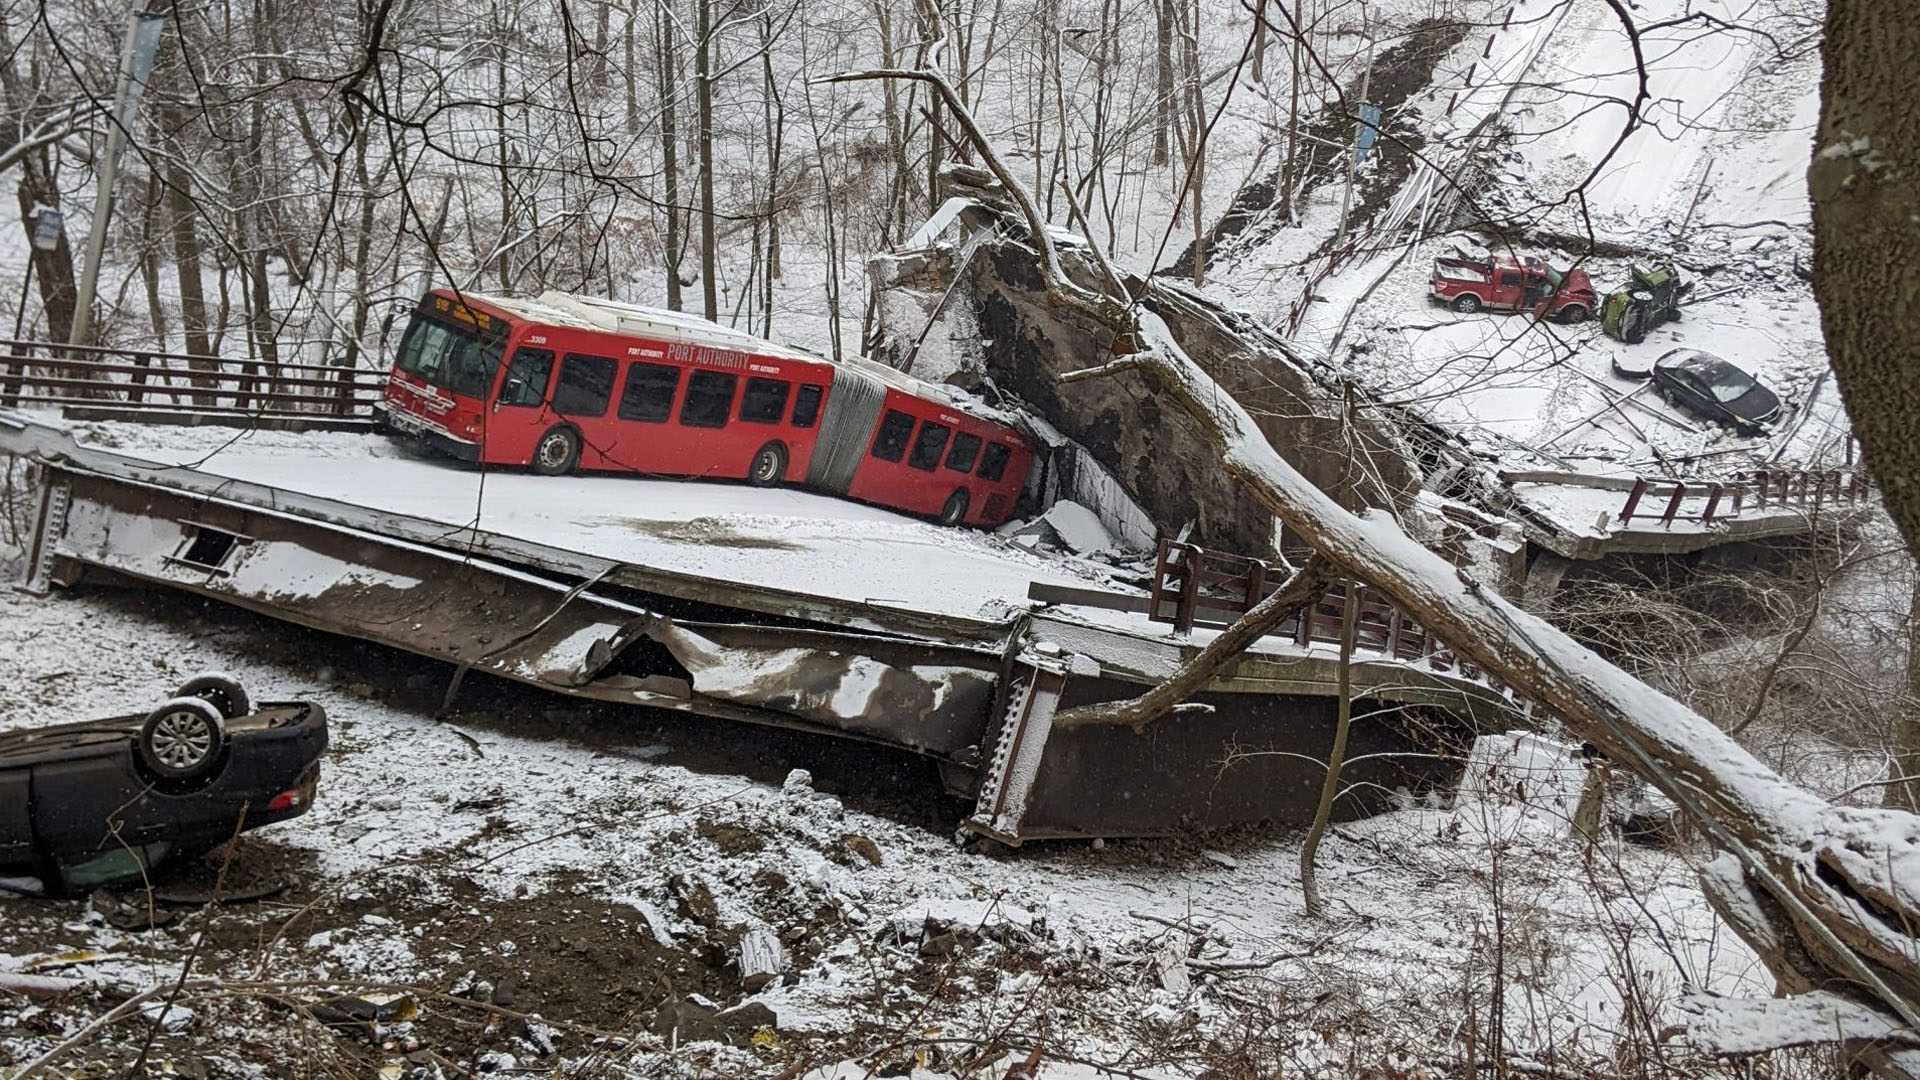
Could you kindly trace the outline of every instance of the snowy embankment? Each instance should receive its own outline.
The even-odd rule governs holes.
[[[1809,207],[1804,182],[1817,100],[1818,54],[1799,40],[1802,14],[1779,5],[1661,0],[1634,10],[1647,86],[1638,121],[1628,130],[1628,107],[1641,92],[1634,43],[1611,9],[1521,1],[1439,64],[1431,86],[1407,102],[1436,162],[1450,162],[1452,183],[1480,180],[1460,195],[1454,223],[1469,231],[1417,242],[1393,225],[1411,194],[1417,218],[1433,200],[1428,176],[1418,171],[1363,240],[1380,248],[1348,259],[1315,285],[1297,338],[1384,399],[1453,432],[1489,471],[1726,479],[1753,468],[1837,468],[1849,463],[1847,419],[1828,373],[1817,308],[1803,275],[1810,262]],[[1596,323],[1544,324],[1524,314],[1455,313],[1430,301],[1427,281],[1435,256],[1484,242],[1504,253],[1585,269],[1601,296],[1628,283],[1630,264],[1674,259],[1695,288],[1682,320],[1657,326],[1638,344],[1603,336]],[[1642,369],[1677,346],[1709,350],[1754,374],[1782,398],[1783,416],[1764,436],[1741,436],[1663,401],[1648,384],[1618,375],[1614,365]],[[1272,271],[1304,242],[1325,234],[1342,185],[1316,190],[1294,228],[1219,268],[1216,285],[1251,310],[1281,313],[1300,287]],[[1515,492],[1568,535],[1603,536],[1625,502],[1620,491],[1535,485]],[[1510,230],[1500,236],[1474,231],[1487,215]],[[1497,119],[1480,145],[1464,138]],[[1583,241],[1589,234],[1610,254],[1596,256]]]
[[[739,762],[768,756],[766,733],[577,704],[486,683],[440,723],[426,717],[442,673],[404,657],[161,594],[0,595],[0,727],[145,708],[195,670],[234,670],[261,698],[312,697],[329,709],[335,737],[313,812],[245,839],[234,875],[290,874],[291,889],[262,903],[172,911],[180,923],[139,933],[105,923],[106,901],[0,901],[1,969],[86,949],[37,970],[97,987],[55,1000],[0,999],[0,1060],[28,1061],[126,993],[176,978],[196,932],[208,935],[195,978],[264,981],[295,1000],[376,983],[406,994],[420,1014],[359,1035],[328,1032],[248,993],[200,987],[156,1052],[205,1058],[208,1076],[278,1074],[294,1051],[340,1061],[439,1061],[474,1069],[508,1054],[531,1068],[596,1059],[614,1076],[658,1075],[670,1065],[732,1073],[857,1057],[878,1068],[901,1057],[955,1063],[995,1038],[1046,1047],[1042,1060],[1075,1058],[1177,1076],[1226,1051],[1243,1026],[1294,1018],[1259,1051],[1306,1070],[1388,1058],[1407,1044],[1455,1054],[1466,1001],[1484,1018],[1496,950],[1516,974],[1505,984],[1508,1044],[1524,1058],[1580,1062],[1628,1032],[1620,1007],[1628,957],[1640,1000],[1662,1010],[1684,985],[1763,994],[1768,983],[1742,948],[1718,930],[1682,858],[1607,842],[1587,853],[1566,827],[1580,770],[1553,751],[1480,774],[1458,807],[1410,809],[1338,829],[1320,855],[1331,917],[1306,919],[1295,890],[1298,848],[1289,838],[1251,832],[1207,841],[1043,846],[1003,860],[957,850],[946,836],[952,812],[913,796],[927,780],[908,758],[847,756],[841,744],[799,739],[747,776]],[[767,927],[793,958],[786,976],[749,995],[733,965],[741,931]],[[689,995],[716,1006],[765,1005],[711,1030],[669,1010],[664,1035],[652,1034],[662,1005]],[[137,1023],[108,1029],[79,1055],[124,1061],[146,1032]],[[818,784],[785,771],[813,765]]]

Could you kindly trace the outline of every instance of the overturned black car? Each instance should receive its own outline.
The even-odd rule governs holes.
[[[272,702],[254,706],[240,683],[224,675],[193,678],[153,712],[0,733],[0,873],[35,877],[47,891],[77,891],[129,879],[208,851],[244,830],[300,816],[311,805],[328,736],[324,709],[311,702]]]

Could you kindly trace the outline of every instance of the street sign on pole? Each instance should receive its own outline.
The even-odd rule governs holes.
[[[1362,104],[1360,112],[1361,122],[1357,136],[1355,151],[1355,167],[1363,164],[1369,152],[1376,143],[1378,135],[1378,126],[1382,116],[1381,106],[1373,104]]]
[[[58,247],[63,234],[63,215],[60,210],[42,205],[35,208],[33,213],[34,223],[32,238],[33,247],[42,251],[52,251]]]

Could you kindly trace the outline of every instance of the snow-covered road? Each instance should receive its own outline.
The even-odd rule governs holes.
[[[235,432],[222,429],[103,424],[81,427],[83,442],[128,456],[465,528],[470,527],[631,565],[879,606],[907,607],[937,615],[996,619],[1025,604],[1030,581],[1089,587],[1103,581],[1093,564],[1040,554],[994,534],[936,525],[852,501],[788,488],[764,489],[738,484],[602,476],[542,477],[519,472],[482,471],[405,452],[384,436],[338,433]]]

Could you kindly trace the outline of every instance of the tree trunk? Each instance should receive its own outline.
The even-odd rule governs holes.
[[[1193,132],[1193,145],[1189,176],[1192,206],[1193,249],[1192,280],[1196,287],[1204,287],[1206,259],[1203,205],[1207,129],[1199,54],[1198,37],[1201,12],[1196,0],[1185,40],[1188,104],[1191,114],[1190,125]]]
[[[1909,550],[1920,551],[1920,236],[1920,112],[1913,107],[1913,63],[1920,50],[1920,8],[1881,0],[1828,0],[1826,16],[1822,115],[1808,178],[1814,225],[1813,289],[1818,300],[1830,361],[1868,465]]]
[[[27,236],[49,339],[60,342],[70,341],[77,300],[72,254],[64,229],[53,250],[43,251],[30,245],[34,226],[31,212],[38,205],[59,209],[58,190],[51,180],[45,152],[34,152],[22,160],[22,176],[17,192],[23,223]]]
[[[1302,40],[1299,30],[1300,0],[1294,0],[1294,30],[1291,41],[1290,68],[1290,90],[1288,116],[1286,157],[1281,172],[1280,198],[1283,216],[1290,222],[1294,215],[1293,198],[1299,137],[1299,107],[1301,84]]]
[[[677,121],[677,50],[674,45],[676,22],[671,16],[672,8],[664,2],[656,7],[656,52],[661,110],[661,135],[666,222],[664,259],[666,267],[666,303],[671,310],[682,310],[681,258],[683,245],[681,230],[682,219]]]
[[[1258,84],[1265,82],[1265,73],[1264,57],[1267,46],[1267,25],[1265,17],[1265,0],[1259,0],[1255,7],[1253,35],[1254,39],[1249,76],[1251,82]]]
[[[1153,0],[1155,17],[1156,71],[1154,102],[1154,124],[1151,163],[1164,166],[1169,160],[1169,133],[1173,122],[1174,90],[1174,38],[1172,5],[1180,0]]]
[[[497,0],[495,7],[495,21],[494,32],[496,36],[495,99],[499,104],[494,110],[500,223],[496,241],[497,251],[495,271],[501,292],[512,292],[511,253],[509,243],[514,231],[515,217],[512,206],[514,199],[507,110],[509,79],[509,44],[510,29],[502,1]]]
[[[709,321],[718,319],[717,268],[717,242],[714,189],[712,88],[712,45],[711,0],[695,0],[697,9],[696,76],[696,91],[700,178],[702,290],[704,315]]]
[[[784,143],[785,112],[771,56],[773,40],[772,11],[763,12],[760,26],[764,87],[763,115],[768,151],[768,168],[765,211],[766,225],[762,312],[762,335],[770,337],[772,333],[775,282],[781,275],[780,184]]]
[[[1300,852],[1300,877],[1305,911],[1311,917],[1321,917],[1325,912],[1323,900],[1317,888],[1317,849],[1330,823],[1332,809],[1338,793],[1352,718],[1351,663],[1355,637],[1359,590],[1358,583],[1350,579],[1346,582],[1338,663],[1338,696],[1336,728],[1326,767],[1321,793],[1312,822]]]
[[[1884,791],[1883,806],[1920,814],[1920,779],[1902,779],[1911,777],[1920,778],[1920,573],[1917,572],[1910,598],[1909,638],[1906,677],[1906,693],[1895,714],[1889,768],[1891,781]]]
[[[156,347],[163,352],[169,350],[167,317],[160,291],[159,237],[155,235],[155,223],[159,220],[162,194],[150,176],[145,186],[145,204],[142,216],[142,237],[139,255],[139,269]]]
[[[207,308],[201,271],[203,256],[195,222],[196,208],[190,192],[191,177],[180,160],[185,148],[176,143],[168,160],[166,189],[167,202],[172,234],[174,259],[181,302],[181,322],[185,352],[203,357],[212,353]],[[185,129],[185,118],[173,110],[168,110],[167,123],[177,132]]]

